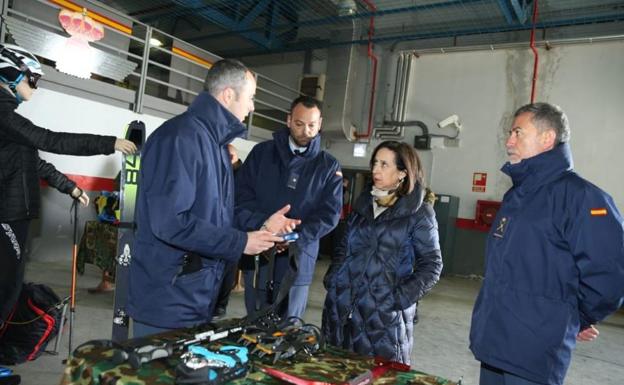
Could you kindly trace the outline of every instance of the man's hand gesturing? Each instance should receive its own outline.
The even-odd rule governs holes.
[[[277,211],[269,217],[263,226],[269,231],[275,234],[284,234],[292,232],[301,222],[301,219],[292,219],[285,216],[289,211],[291,207],[288,203],[287,205]]]

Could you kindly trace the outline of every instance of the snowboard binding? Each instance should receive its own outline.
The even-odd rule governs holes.
[[[200,385],[220,385],[245,376],[249,370],[249,365],[248,352],[247,348],[238,346],[223,346],[217,350],[209,349],[199,345],[192,345],[188,347],[188,351],[181,356],[182,361],[176,368],[176,385],[185,385],[189,384]]]
[[[278,324],[265,325],[269,327],[262,327],[258,325],[247,327],[245,332],[239,341],[248,346],[254,345],[254,349],[250,352],[260,358],[271,357],[272,363],[282,360],[289,359],[300,353],[305,355],[310,356],[323,348],[324,344],[321,331],[317,326],[310,324],[305,324],[300,318],[292,317]]]

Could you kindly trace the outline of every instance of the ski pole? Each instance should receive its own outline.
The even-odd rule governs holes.
[[[69,333],[68,344],[68,360],[71,355],[72,351],[73,331],[75,312],[75,302],[76,284],[77,262],[77,231],[78,211],[78,207],[79,201],[75,199],[70,210],[73,210],[73,236],[72,259],[72,271],[71,282],[70,299],[71,297],[70,306]]]

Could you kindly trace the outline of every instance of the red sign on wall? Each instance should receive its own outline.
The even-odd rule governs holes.
[[[473,178],[472,191],[475,192],[485,192],[486,190],[487,178],[487,173],[483,172],[477,172],[473,173]]]

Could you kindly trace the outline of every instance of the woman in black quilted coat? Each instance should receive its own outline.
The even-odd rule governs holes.
[[[324,307],[322,328],[328,343],[368,356],[378,356],[409,365],[413,342],[413,325],[416,314],[417,303],[438,281],[442,265],[435,215],[431,201],[424,201],[423,173],[418,155],[410,145],[394,141],[386,141],[376,147],[370,163],[374,184],[360,195],[348,220],[346,234],[337,250],[324,280],[327,291]]]

